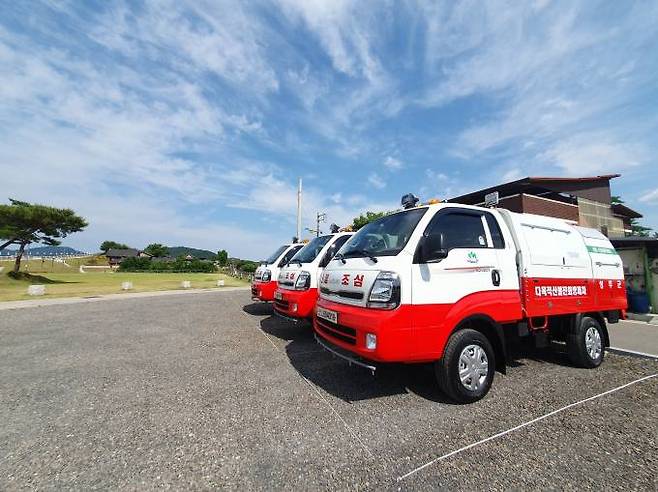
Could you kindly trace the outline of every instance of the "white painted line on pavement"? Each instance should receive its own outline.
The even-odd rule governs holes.
[[[351,427],[340,415],[325,397],[321,393],[315,385],[304,376],[300,374],[302,378],[315,392],[319,397],[331,410],[337,418],[337,419],[341,421],[345,427],[371,458],[373,458],[372,452],[370,450]]]
[[[633,320],[629,319],[624,319],[626,320],[620,320],[620,322],[637,324],[647,326],[655,326],[658,330],[658,326],[656,324],[652,323],[649,321]]]
[[[311,387],[321,403],[324,403],[332,412],[335,416],[344,426],[355,440],[366,452],[372,459],[373,456],[370,450],[360,438],[352,427],[345,421],[331,404],[322,394],[315,384],[314,384],[297,370],[295,371],[307,385]],[[260,328],[257,330],[262,333],[272,345],[277,352],[282,352],[279,348],[265,331]]]
[[[531,425],[568,409],[599,398],[621,390],[635,384],[657,377],[658,373],[656,373],[630,382],[599,394],[570,404],[507,430],[498,433],[443,455],[430,461],[423,465],[418,467],[403,475],[398,477],[397,480],[400,481],[436,463],[475,447]]]
[[[658,360],[658,355],[650,354],[642,352],[636,351],[615,347],[608,347],[608,350],[614,353],[628,354],[631,355],[649,358]]]

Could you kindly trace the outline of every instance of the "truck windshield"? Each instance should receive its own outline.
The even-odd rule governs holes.
[[[426,212],[427,208],[417,208],[385,216],[362,227],[343,247],[337,256],[344,258],[367,256],[395,256],[404,248],[421,218]]]
[[[270,264],[275,262],[288,247],[287,245],[284,245],[279,248],[270,257],[265,260],[264,261],[265,264]]]
[[[331,235],[317,237],[311,241],[305,246],[291,259],[289,263],[310,263],[317,257],[322,249],[332,237]]]

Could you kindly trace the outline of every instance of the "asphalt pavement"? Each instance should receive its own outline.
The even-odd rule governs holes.
[[[655,356],[658,359],[658,325],[648,323],[640,321],[621,321],[618,323],[608,325],[611,346]]]
[[[602,367],[591,371],[571,367],[564,353],[518,349],[505,375],[496,374],[493,389],[485,399],[468,406],[453,405],[438,391],[431,369],[424,366],[392,366],[373,377],[370,373],[337,360],[317,346],[308,327],[292,325],[273,317],[269,306],[251,303],[248,291],[234,291],[138,298],[0,311],[0,489],[153,489],[157,488],[304,489],[423,489],[434,488],[487,489],[656,489],[658,482],[658,377],[643,379],[658,374],[658,361],[608,353]]]

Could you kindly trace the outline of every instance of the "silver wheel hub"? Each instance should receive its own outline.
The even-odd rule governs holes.
[[[585,336],[585,344],[587,352],[590,358],[594,360],[598,359],[601,354],[602,346],[601,337],[599,331],[595,327],[591,327],[586,330]]]
[[[459,375],[462,385],[470,391],[477,391],[483,386],[487,378],[488,372],[488,359],[486,353],[482,347],[476,344],[472,344],[465,347],[462,351],[459,357]]]

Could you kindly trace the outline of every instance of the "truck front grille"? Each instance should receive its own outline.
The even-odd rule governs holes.
[[[338,324],[316,317],[317,325],[321,332],[329,336],[342,341],[351,345],[356,345],[356,331],[355,329]]]
[[[334,291],[326,287],[321,287],[320,292],[326,295],[336,296],[350,299],[359,300],[363,299],[363,293],[361,292],[343,291],[345,290]]]

